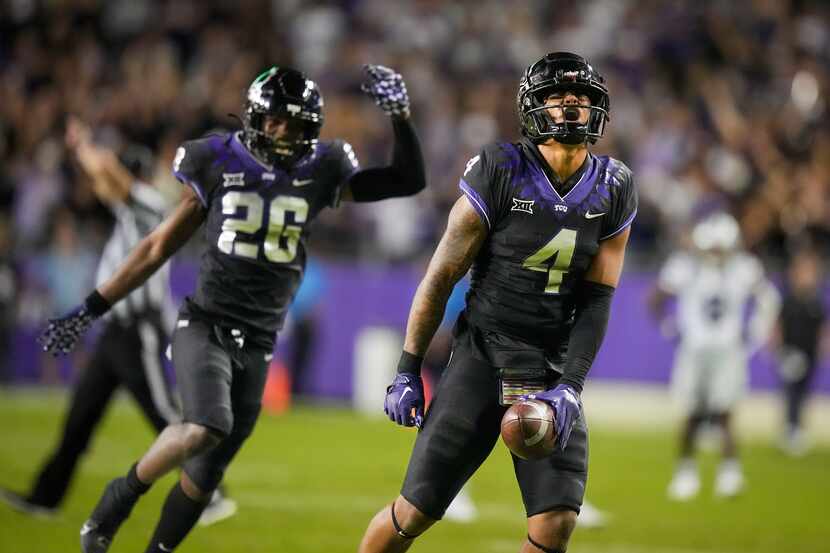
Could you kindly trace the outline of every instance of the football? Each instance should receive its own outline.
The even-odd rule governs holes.
[[[553,408],[548,404],[538,400],[526,400],[514,403],[505,413],[501,422],[501,435],[505,444],[511,452],[522,459],[529,460],[541,459],[550,455],[554,451],[556,437]]]

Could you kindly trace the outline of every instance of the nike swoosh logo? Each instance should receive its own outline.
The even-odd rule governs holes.
[[[159,543],[158,545],[159,549],[160,549],[165,552],[172,552],[173,550],[173,548],[169,548],[164,545],[165,544]]]
[[[593,219],[599,217],[600,217],[606,214],[605,212],[597,213],[591,213],[590,211],[585,214],[585,218],[588,219]]]
[[[399,400],[398,404],[400,404],[406,395],[407,393],[412,392],[412,389],[411,388],[407,386],[404,391]]]
[[[85,535],[94,530],[94,527],[92,526],[88,523],[84,523],[81,529],[80,533],[81,535]]]
[[[313,179],[307,179],[303,180],[295,179],[292,181],[292,185],[297,187],[302,186],[304,186],[313,182]]]

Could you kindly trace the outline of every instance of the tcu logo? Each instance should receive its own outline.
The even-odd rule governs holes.
[[[565,205],[558,204],[553,207],[556,212],[560,212],[567,213],[568,209],[569,208]]]

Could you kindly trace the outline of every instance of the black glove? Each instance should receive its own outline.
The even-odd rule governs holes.
[[[110,308],[110,304],[96,290],[85,299],[84,303],[63,316],[49,320],[49,325],[40,335],[37,340],[42,346],[43,352],[50,352],[56,356],[62,353],[66,354],[72,351],[80,337],[85,333],[96,319],[105,313]]]

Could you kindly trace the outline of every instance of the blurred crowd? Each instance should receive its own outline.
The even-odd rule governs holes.
[[[364,166],[383,163],[390,155],[391,128],[380,111],[359,90],[362,63],[381,63],[398,69],[406,78],[427,163],[428,190],[414,198],[389,201],[374,207],[350,206],[323,214],[311,239],[316,255],[376,262],[412,261],[429,254],[443,228],[449,206],[458,196],[457,181],[467,160],[486,142],[518,137],[515,93],[522,69],[548,51],[571,50],[586,56],[606,77],[611,93],[611,124],[594,151],[618,156],[634,170],[641,198],[639,215],[633,229],[628,268],[654,268],[700,213],[718,206],[732,211],[741,223],[745,244],[776,269],[785,265],[792,245],[807,240],[825,251],[830,245],[830,3],[819,0],[610,0],[505,2],[492,0],[351,0],[336,2],[289,0],[239,0],[232,2],[193,0],[0,0],[0,307],[4,326],[13,315],[36,320],[74,305],[92,285],[94,265],[112,220],[64,149],[63,138],[66,114],[75,114],[95,128],[95,140],[116,150],[135,173],[161,188],[173,202],[180,188],[169,172],[177,144],[211,130],[236,128],[246,86],[262,69],[275,63],[298,67],[320,83],[326,103],[323,136],[347,138]]]

